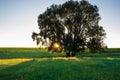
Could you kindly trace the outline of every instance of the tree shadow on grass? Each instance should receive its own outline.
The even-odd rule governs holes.
[[[77,61],[74,61],[70,59],[71,60],[66,60],[59,57],[58,59],[56,58],[53,59],[53,58],[36,59],[34,59],[29,61],[23,62],[19,64],[5,68],[5,69],[0,70],[0,79],[3,80],[46,80],[50,79],[55,80],[59,80],[59,77],[64,77],[62,78],[66,77],[63,75],[68,73],[66,71],[64,74],[64,69],[68,69],[68,72],[71,72],[71,70],[69,66],[72,65],[69,63],[73,63]]]

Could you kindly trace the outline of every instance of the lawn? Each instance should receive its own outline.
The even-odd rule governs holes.
[[[0,48],[0,80],[120,80],[120,49],[109,49],[105,52],[100,54],[96,53],[97,54],[83,53],[78,53],[76,57],[72,57],[66,58],[64,53],[56,53],[48,52],[44,49],[28,48]]]

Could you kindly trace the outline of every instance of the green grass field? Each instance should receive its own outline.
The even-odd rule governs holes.
[[[49,53],[45,50],[33,48],[0,48],[0,80],[120,80],[120,49],[109,49],[104,53],[98,54],[83,53],[81,54],[79,53],[75,56],[77,57],[72,57],[66,58],[64,53],[53,53],[51,52]]]

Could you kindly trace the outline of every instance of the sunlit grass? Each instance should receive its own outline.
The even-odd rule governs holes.
[[[116,58],[108,57],[104,59],[111,60],[120,60],[120,58]]]
[[[0,59],[0,69],[3,69],[10,66],[20,64],[20,63],[32,60],[33,59],[21,58],[16,58],[18,59],[14,58],[16,59]]]
[[[80,59],[76,57],[53,57],[52,60],[71,60],[80,61]]]

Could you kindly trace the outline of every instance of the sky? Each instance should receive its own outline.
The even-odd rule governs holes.
[[[39,14],[42,14],[47,8],[48,7],[53,4],[61,4],[67,1],[68,0],[0,0],[0,47],[37,47],[36,42],[35,41],[34,43],[31,37],[33,31],[38,32],[39,32],[37,21]],[[108,47],[119,47],[120,49],[120,0],[88,0],[91,4],[96,5],[98,6],[100,15],[101,16],[101,20],[99,24],[104,28],[107,34],[106,36],[105,43],[106,43]]]

